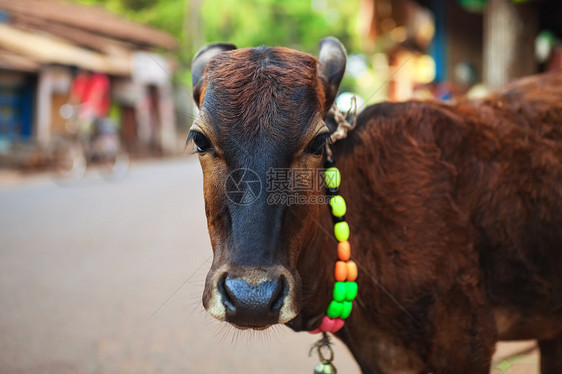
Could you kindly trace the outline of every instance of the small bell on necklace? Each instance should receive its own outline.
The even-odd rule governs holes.
[[[335,367],[328,361],[324,361],[326,362],[321,362],[316,366],[314,370],[314,374],[337,374],[337,371]]]
[[[320,363],[316,365],[314,370],[314,374],[337,374],[337,370],[332,364],[334,357],[334,353],[332,348],[331,343],[326,332],[322,332],[322,338],[312,346],[309,352],[309,356],[311,354],[314,348],[316,348],[320,359]]]

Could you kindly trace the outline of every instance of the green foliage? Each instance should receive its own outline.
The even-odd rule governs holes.
[[[198,33],[203,36],[203,43],[221,41],[234,43],[240,47],[263,45],[282,45],[315,53],[319,39],[328,35],[335,35],[350,49],[358,49],[359,42],[355,27],[358,9],[358,0],[158,0],[74,0],[82,3],[103,5],[109,10],[123,15],[131,19],[148,24],[173,34],[183,43],[192,35],[186,35],[194,26],[199,28]],[[185,2],[201,2],[199,17],[188,16],[189,20],[197,19],[198,25],[191,25],[183,20],[187,9],[194,9]],[[190,58],[200,46],[192,46],[194,50],[184,51],[184,58]]]
[[[130,19],[150,25],[170,33],[180,40],[180,47],[176,53],[181,67],[177,77],[183,83],[187,83],[190,74],[185,71],[196,51],[205,44],[213,42],[229,42],[241,47],[264,45],[281,45],[304,51],[316,55],[319,40],[328,35],[337,36],[350,52],[359,50],[360,44],[357,28],[358,0],[73,0],[81,3],[101,5]],[[199,14],[185,14],[191,10]]]
[[[204,33],[208,42],[221,41],[233,42],[240,47],[263,45],[282,45],[315,53],[319,39],[329,35],[338,36],[346,46],[354,46],[357,42],[354,38],[356,25],[357,1],[339,0],[206,0],[201,10]]]

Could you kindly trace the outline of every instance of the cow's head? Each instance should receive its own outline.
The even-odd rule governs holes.
[[[334,100],[345,69],[346,51],[335,37],[321,40],[318,60],[307,54],[280,47],[239,49],[229,44],[212,44],[199,51],[194,58],[192,66],[193,96],[201,112],[189,132],[197,148],[204,177],[204,195],[209,231],[215,259],[207,277],[202,304],[212,316],[241,328],[261,329],[277,323],[286,323],[299,313],[301,306],[301,279],[296,268],[299,255],[310,243],[317,230],[315,219],[319,214],[319,207],[310,196],[324,194],[311,188],[298,191],[301,200],[294,206],[283,200],[282,191],[267,188],[290,169],[311,170],[321,168],[324,146],[329,138],[328,129],[323,121]],[[318,176],[307,173],[311,179]]]

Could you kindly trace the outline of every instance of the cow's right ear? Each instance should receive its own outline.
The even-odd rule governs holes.
[[[200,108],[200,100],[201,90],[203,86],[203,82],[202,78],[205,72],[208,62],[216,55],[225,51],[236,49],[235,45],[227,43],[215,43],[206,46],[199,50],[194,57],[191,64],[192,78],[193,96],[196,103]]]

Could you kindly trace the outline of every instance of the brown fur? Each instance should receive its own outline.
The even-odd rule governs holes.
[[[273,48],[252,48],[234,50],[220,54],[209,63],[207,70],[207,79],[204,92],[210,84],[216,89],[217,100],[229,110],[221,110],[218,118],[222,125],[227,124],[231,132],[243,131],[245,136],[255,137],[259,132],[266,132],[271,136],[282,138],[289,136],[295,140],[294,128],[285,125],[299,122],[296,116],[317,112],[324,113],[324,93],[316,72],[317,60],[312,56],[281,47]],[[288,117],[292,118],[291,122],[279,121]],[[203,94],[201,100],[210,99]]]
[[[334,145],[334,153],[343,177],[341,192],[348,202],[347,220],[350,224],[352,253],[360,267],[360,295],[349,321],[339,335],[355,354],[364,372],[391,372],[409,362],[412,372],[465,373],[488,373],[496,339],[554,339],[562,329],[562,190],[562,73],[522,80],[484,101],[460,103],[452,106],[436,103],[415,102],[375,105],[360,115],[358,127],[349,138]],[[317,246],[301,257],[300,274],[309,274],[322,256],[324,265],[334,262],[324,249],[335,244],[319,235]],[[329,273],[321,280],[306,279],[315,284],[303,286],[314,294],[324,294],[321,306],[330,301],[324,285],[333,282]],[[493,313],[500,309],[512,313],[512,324],[498,335]],[[403,355],[393,364],[383,357],[389,346],[399,347]],[[412,315],[412,319],[376,285],[381,284]],[[321,313],[321,309],[307,310],[305,299],[303,312],[311,316]],[[543,365],[543,373],[559,372]],[[551,358],[558,366],[562,360]]]

